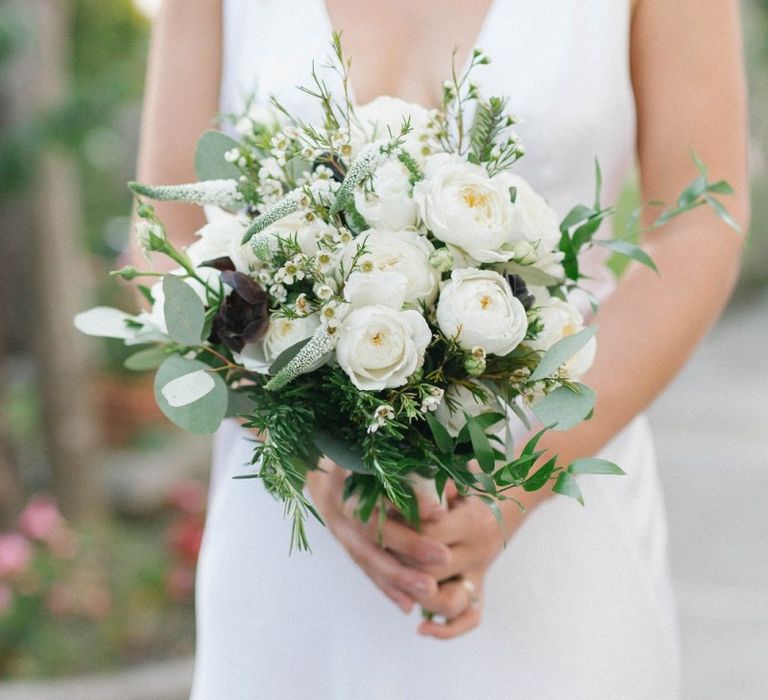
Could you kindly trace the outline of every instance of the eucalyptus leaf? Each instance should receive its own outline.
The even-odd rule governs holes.
[[[163,346],[155,346],[143,349],[133,354],[126,359],[124,363],[125,368],[134,371],[145,371],[157,369],[161,365],[168,355]]]
[[[209,366],[197,360],[189,359],[176,355],[171,355],[165,360],[156,373],[154,385],[156,401],[163,412],[174,424],[193,434],[209,434],[215,431],[226,414],[228,401],[228,391],[225,383],[217,373],[211,372]],[[167,389],[184,377],[199,377],[201,373],[206,375],[208,390],[190,402],[178,405],[181,400],[180,392],[187,391],[192,387],[192,380],[188,379],[189,386],[176,384],[175,388]],[[196,386],[202,387],[202,379]]]
[[[565,386],[559,387],[536,403],[533,407],[533,411],[542,423],[553,426],[554,430],[569,430],[585,420],[594,407],[596,397],[594,391],[582,384],[576,384],[577,391]]]
[[[129,326],[127,322],[135,320],[134,316],[115,308],[99,306],[77,314],[74,319],[74,325],[81,332],[87,335],[120,339],[132,339],[135,335],[135,331]]]
[[[607,460],[599,458],[581,458],[573,461],[569,466],[567,471],[574,475],[583,474],[616,475],[625,475],[625,472],[616,464]]]
[[[214,130],[209,130],[204,132],[198,141],[195,154],[195,169],[198,180],[237,179],[241,174],[235,164],[227,161],[224,156],[226,152],[239,147],[238,142],[220,131]]]
[[[211,372],[205,369],[198,369],[171,380],[161,388],[161,394],[172,408],[178,408],[187,406],[203,398],[213,390],[216,386]]]
[[[568,471],[562,471],[559,475],[553,487],[553,491],[562,495],[575,499],[582,505],[584,505],[583,496],[575,478]]]
[[[615,253],[632,259],[648,267],[658,273],[658,270],[652,258],[638,245],[623,240],[615,239],[609,240],[599,240],[595,241],[596,244],[608,249]]]
[[[595,334],[597,330],[597,325],[587,327],[575,334],[563,338],[556,342],[544,354],[535,370],[531,375],[530,380],[535,381],[548,377],[558,370],[562,365],[584,347]]]
[[[190,286],[176,275],[168,274],[163,277],[162,287],[165,299],[163,306],[164,315],[169,334],[173,340],[182,345],[194,346],[202,342],[202,335],[205,324],[205,310],[202,302]]]
[[[313,443],[319,452],[343,468],[353,472],[364,474],[374,473],[364,465],[362,452],[355,446],[349,444],[326,430],[319,429],[314,432]]]

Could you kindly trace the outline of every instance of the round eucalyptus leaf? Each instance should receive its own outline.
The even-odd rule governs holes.
[[[198,179],[202,181],[209,180],[239,178],[241,173],[236,166],[225,159],[226,152],[239,147],[238,142],[220,131],[208,130],[202,135],[198,141],[195,154],[195,168]]]
[[[163,412],[174,424],[190,433],[203,435],[213,433],[226,415],[228,402],[228,390],[225,383],[218,374],[211,371],[209,366],[197,360],[187,359],[177,355],[171,355],[165,360],[156,373],[154,385],[156,401]]]
[[[197,345],[201,343],[205,321],[205,311],[203,303],[191,287],[179,277],[175,275],[169,274],[164,276],[162,286],[164,297],[163,310],[168,332],[172,339],[182,345]]]
[[[565,386],[559,387],[533,405],[533,411],[539,420],[545,425],[552,425],[554,430],[569,430],[585,420],[594,407],[596,396],[593,390],[582,384],[576,384],[577,392]]]

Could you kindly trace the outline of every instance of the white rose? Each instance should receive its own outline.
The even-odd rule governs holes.
[[[356,123],[354,123],[351,133],[351,143],[354,153],[358,153],[366,144],[379,139],[388,139],[390,134],[397,137],[401,132],[404,121],[408,118],[411,130],[404,138],[403,148],[418,161],[422,161],[425,155],[435,152],[439,146],[433,125],[434,112],[426,109],[420,105],[388,96],[380,96],[366,104],[355,108]]]
[[[530,341],[530,345],[533,349],[546,351],[562,338],[578,333],[585,328],[584,319],[580,311],[572,304],[559,298],[550,296],[545,288],[535,288],[533,292],[536,298],[536,305],[543,328],[536,340]],[[590,368],[594,360],[596,352],[596,339],[594,335],[584,346],[565,363],[565,370],[572,379],[580,379]]]
[[[463,158],[450,154],[438,154],[427,159],[424,170],[425,178],[414,185],[413,197],[419,208],[420,216],[435,237],[454,246],[478,262],[497,262],[510,260],[512,253],[501,249],[508,242],[513,209],[508,187],[496,178],[490,178],[482,167],[466,162]]]
[[[308,220],[306,212],[298,211],[282,218],[267,227],[264,231],[284,240],[291,240],[295,239],[301,252],[309,256],[315,255],[318,251],[318,241],[324,237],[333,235],[334,229],[320,218],[313,215]]]
[[[435,411],[435,416],[452,437],[456,437],[467,422],[463,413],[473,416],[478,416],[485,413],[496,412],[501,412],[502,409],[497,400],[486,390],[489,400],[482,403],[469,389],[462,385],[451,385],[447,390],[444,398]]]
[[[355,207],[358,211],[372,227],[387,228],[397,230],[415,226],[417,219],[417,207],[411,196],[412,187],[409,180],[410,173],[402,163],[395,159],[388,159],[374,171],[371,185],[373,191],[364,191],[361,187],[356,190],[354,196]]]
[[[457,338],[458,345],[468,350],[478,346],[484,348],[487,353],[503,356],[515,349],[526,335],[528,323],[525,309],[520,301],[514,296],[506,279],[495,271],[467,268],[454,271],[441,291],[437,306],[437,322],[443,333],[450,338]]]
[[[363,272],[368,268],[372,271],[400,273],[407,281],[405,303],[414,303],[422,300],[431,303],[437,296],[440,274],[430,263],[430,257],[435,249],[426,237],[411,230],[394,231],[382,229],[369,229],[348,244],[342,256],[345,271],[349,271],[359,251],[363,245],[366,252],[357,258],[357,269]]]
[[[419,312],[412,310],[399,311],[386,306],[377,305],[353,309],[345,316],[340,329],[336,353],[337,361],[358,389],[375,391],[402,386],[407,382],[409,377],[423,365],[425,351],[431,339],[429,326]]]
[[[398,272],[374,270],[370,272],[353,272],[348,278],[344,286],[344,298],[352,307],[358,307],[376,305],[383,299],[387,300],[387,305],[394,309],[401,309],[405,302],[408,282],[406,277]]]
[[[524,241],[537,244],[540,253],[557,249],[561,237],[558,216],[542,197],[536,192],[524,178],[510,172],[503,172],[495,177],[507,190],[514,187],[516,191],[510,227],[510,243]]]
[[[320,325],[319,315],[315,313],[308,316],[292,319],[273,316],[263,337],[256,342],[245,345],[241,353],[234,353],[234,359],[248,370],[260,373],[267,373],[269,368],[281,353],[293,345],[312,336],[314,332]]]
[[[208,224],[197,232],[198,239],[187,247],[186,251],[195,266],[200,265],[204,262],[223,257],[230,257],[237,271],[247,272],[258,262],[249,246],[241,246],[241,240],[247,228],[247,224],[238,217],[220,210],[216,214],[211,216]]]

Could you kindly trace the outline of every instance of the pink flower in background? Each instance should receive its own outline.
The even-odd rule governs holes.
[[[0,535],[0,577],[14,576],[23,573],[26,569],[29,563],[32,553],[30,542],[20,534],[12,533]]]
[[[1,616],[10,610],[13,602],[13,593],[10,587],[6,584],[0,583],[0,616]]]
[[[46,496],[35,496],[29,502],[19,517],[18,524],[21,531],[32,539],[50,541],[55,538],[58,531],[65,526],[64,520],[54,500]]]

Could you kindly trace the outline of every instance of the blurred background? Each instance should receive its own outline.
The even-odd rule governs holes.
[[[204,517],[207,471],[207,440],[177,433],[155,407],[150,377],[127,372],[120,344],[79,337],[70,322],[75,313],[98,302],[128,308],[134,303],[126,285],[107,278],[129,237],[130,196],[124,184],[134,173],[147,43],[154,0],[4,0],[0,5],[0,480],[0,698],[173,699],[187,697],[193,648],[193,577]],[[727,312],[679,378],[651,410],[668,508],[673,572],[681,610],[687,698],[768,698],[768,515],[764,504],[768,495],[768,235],[768,0],[744,0],[746,50],[752,99],[751,164],[753,183],[753,220],[741,281]]]

